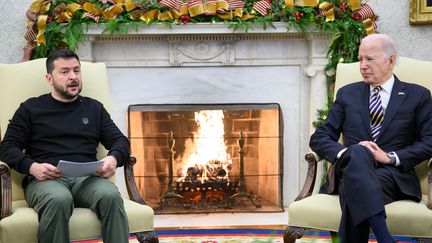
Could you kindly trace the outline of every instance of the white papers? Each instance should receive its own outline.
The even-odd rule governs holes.
[[[82,162],[74,162],[70,161],[60,160],[57,166],[58,169],[62,172],[63,176],[72,177],[89,176],[93,174],[102,163],[102,161]]]

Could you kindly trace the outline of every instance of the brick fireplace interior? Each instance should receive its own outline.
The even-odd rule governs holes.
[[[137,159],[134,173],[140,193],[148,204],[155,209],[155,214],[194,212],[192,213],[211,212],[274,212],[283,211],[282,199],[283,157],[283,126],[280,106],[274,102],[264,104],[174,104],[130,105],[128,109],[128,133],[131,144],[131,152]]]

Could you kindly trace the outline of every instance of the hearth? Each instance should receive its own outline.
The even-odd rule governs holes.
[[[254,211],[263,212],[282,211],[283,143],[282,115],[279,105],[274,103],[264,104],[168,104],[130,105],[128,109],[128,129],[132,152],[138,161],[135,167],[135,177],[140,192],[146,202],[155,209],[155,213],[168,213],[201,212],[250,212]]]

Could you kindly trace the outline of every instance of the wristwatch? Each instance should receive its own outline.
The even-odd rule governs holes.
[[[391,160],[391,164],[394,165],[396,164],[396,153],[392,151],[392,152],[387,153],[387,155],[390,159]]]

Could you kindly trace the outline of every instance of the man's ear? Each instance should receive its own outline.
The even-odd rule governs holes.
[[[45,76],[48,83],[48,84],[52,85],[53,81],[52,83],[52,75],[48,73],[47,72],[46,76]]]
[[[390,68],[391,69],[395,66],[396,62],[396,56],[395,54],[391,54],[388,59],[389,60]]]

